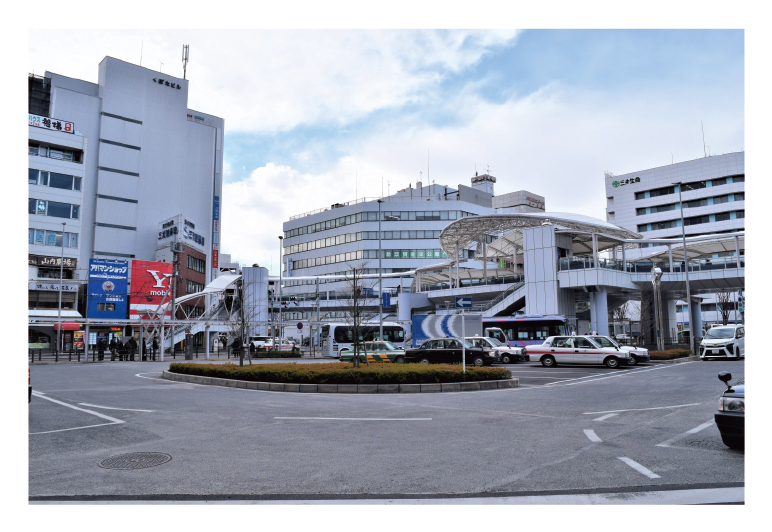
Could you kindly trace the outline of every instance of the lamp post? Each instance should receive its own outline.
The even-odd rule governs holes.
[[[280,249],[279,250],[279,265],[280,271],[279,294],[279,321],[278,325],[279,329],[279,335],[278,344],[281,345],[282,331],[282,271],[283,267],[282,254],[282,248],[283,236],[279,236]],[[274,349],[276,349],[276,344],[273,345]]]
[[[384,200],[381,199],[377,200],[378,206],[378,245],[379,243],[378,252],[379,276],[379,340],[383,342],[383,303],[382,280],[382,262],[381,239],[382,235],[381,230],[381,204]]]
[[[681,222],[683,247],[684,253],[684,259],[687,300],[687,313],[690,324],[690,332],[689,336],[690,350],[694,354],[694,334],[693,319],[691,311],[691,304],[689,278],[688,261],[687,249],[685,235],[685,229],[682,196],[682,181],[671,183],[679,188],[679,202]]]
[[[61,247],[60,270],[59,297],[58,295],[58,318],[57,335],[56,350],[57,352],[61,351],[61,330],[62,326],[61,322],[62,298],[63,264],[64,241],[66,222],[62,222],[62,234]]]

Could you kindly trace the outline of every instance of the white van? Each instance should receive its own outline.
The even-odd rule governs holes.
[[[727,325],[725,326],[715,326],[706,332],[699,346],[699,355],[702,360],[718,358],[736,359],[734,360],[744,359],[744,325]]]

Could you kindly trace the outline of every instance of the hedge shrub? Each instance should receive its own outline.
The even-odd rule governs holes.
[[[692,356],[692,352],[687,349],[671,349],[673,350],[657,351],[649,351],[650,359],[653,360],[668,360]]]
[[[302,358],[302,353],[298,352],[284,351],[267,351],[259,351],[251,354],[252,359],[259,358]],[[245,360],[249,357],[245,356]]]
[[[241,366],[234,364],[171,363],[169,370],[174,373],[250,381],[313,384],[419,384],[510,379],[512,372],[503,368],[479,367],[467,367],[464,374],[460,365],[436,365],[372,363],[368,366],[363,365],[356,369],[350,363],[311,363],[307,364],[287,363],[263,364],[248,366]]]

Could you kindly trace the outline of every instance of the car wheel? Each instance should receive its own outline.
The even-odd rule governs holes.
[[[741,360],[740,359],[739,349],[736,346],[734,349],[734,354],[736,358],[737,361]]]
[[[424,357],[420,359],[419,359],[418,363],[421,364],[429,364],[430,362],[428,358]]]
[[[722,434],[721,437],[724,444],[729,447],[733,449],[744,449],[744,437],[726,436]]]
[[[405,362],[405,361],[404,357],[400,356],[399,356],[394,359],[394,363],[399,364],[404,364]]]
[[[511,363],[510,362],[510,356],[505,354],[501,358],[502,363],[507,364]]]
[[[544,356],[541,360],[541,364],[545,367],[553,367],[557,365],[554,357],[550,355],[546,355],[548,356]]]
[[[613,369],[619,367],[619,361],[616,357],[610,356],[612,357],[609,357],[604,360],[604,364],[609,368]]]
[[[479,356],[478,356],[473,359],[473,365],[479,367],[484,366],[484,361],[483,357]]]
[[[633,366],[637,365],[638,363],[638,359],[634,357],[630,357],[629,360],[628,365]]]

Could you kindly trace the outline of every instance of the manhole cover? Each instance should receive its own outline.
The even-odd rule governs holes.
[[[131,470],[152,467],[164,464],[173,458],[169,455],[164,453],[148,452],[139,452],[113,456],[102,460],[98,463],[99,467],[110,469],[125,470]]]

